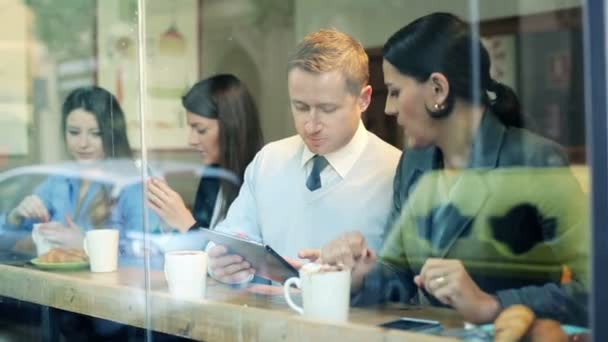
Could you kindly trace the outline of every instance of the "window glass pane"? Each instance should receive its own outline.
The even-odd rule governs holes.
[[[372,340],[406,333],[380,327],[468,339],[492,340],[496,331],[524,334],[589,334],[587,303],[590,291],[589,198],[591,184],[587,154],[582,0],[455,1],[131,0],[0,0],[0,114],[0,328],[8,339],[73,339],[160,340],[178,338],[201,340],[343,338]],[[521,332],[507,325],[510,311],[529,321]]]

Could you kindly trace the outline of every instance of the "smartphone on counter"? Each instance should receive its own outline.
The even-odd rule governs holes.
[[[402,317],[402,318],[392,321],[386,323],[380,324],[380,327],[391,329],[395,329],[412,331],[425,332],[436,332],[442,329],[440,322],[432,320],[421,319],[415,318]]]

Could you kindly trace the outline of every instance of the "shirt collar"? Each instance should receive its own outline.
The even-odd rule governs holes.
[[[353,137],[348,144],[334,152],[329,153],[324,156],[335,171],[343,178],[345,177],[363,152],[368,140],[367,130],[360,120],[358,127]],[[305,144],[304,145],[301,162],[301,166],[304,167],[309,160],[313,158],[315,154],[311,152]]]

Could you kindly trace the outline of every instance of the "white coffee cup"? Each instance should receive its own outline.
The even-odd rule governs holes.
[[[40,256],[46,253],[52,249],[59,246],[51,242],[42,235],[39,230],[41,226],[57,225],[61,226],[62,224],[59,222],[47,222],[45,223],[37,223],[33,225],[32,235],[32,239],[36,247],[37,255]]]
[[[170,293],[177,297],[191,299],[200,299],[205,297],[206,287],[206,280],[208,260],[208,256],[206,252],[202,251],[173,251],[165,253],[165,258],[164,271]]]
[[[350,301],[350,283],[351,279],[350,270],[320,272],[313,267],[307,267],[308,264],[302,267],[299,272],[299,278],[295,277],[289,278],[284,284],[284,295],[288,304],[292,309],[306,317],[317,319],[344,322],[348,321],[348,316]],[[302,290],[303,308],[295,304],[290,296],[290,288],[293,283]]]
[[[116,229],[95,229],[86,232],[86,233],[83,245],[85,251],[89,258],[91,272],[112,272],[117,270],[118,260],[119,231]]]

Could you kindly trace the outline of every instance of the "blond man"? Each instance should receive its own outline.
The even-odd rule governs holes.
[[[305,257],[315,259],[315,250],[356,226],[370,242],[371,248],[379,248],[383,239],[392,203],[392,182],[401,152],[365,129],[360,117],[370,104],[372,89],[369,83],[368,58],[361,44],[347,34],[334,30],[320,30],[306,36],[298,46],[288,62],[288,92],[297,135],[267,144],[256,156],[245,172],[244,182],[239,194],[228,211],[225,221],[218,225],[217,230],[242,235],[269,245],[286,258]],[[209,250],[212,276],[221,281],[231,283],[249,281],[255,272],[247,260],[236,254],[227,254],[224,246],[215,246]]]

